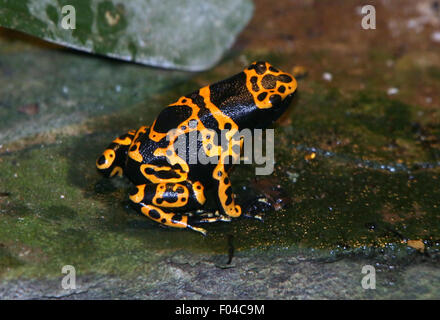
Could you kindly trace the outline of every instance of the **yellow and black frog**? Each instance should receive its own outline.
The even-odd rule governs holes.
[[[162,110],[151,126],[143,126],[137,130],[132,130],[113,141],[96,161],[97,168],[107,177],[120,176],[124,175],[136,186],[130,193],[129,197],[135,209],[152,220],[167,226],[179,228],[188,228],[206,234],[205,229],[195,226],[199,223],[221,221],[228,221],[243,214],[242,206],[236,204],[229,177],[230,169],[240,156],[243,140],[237,137],[237,133],[244,129],[266,128],[277,119],[288,108],[298,84],[293,76],[278,69],[265,62],[254,62],[243,71],[227,79],[200,89],[179,99]],[[209,192],[215,194],[219,209],[214,214],[202,210]],[[195,153],[204,156],[209,162],[190,161]],[[184,152],[178,152],[182,141],[189,141],[188,146],[183,147]],[[191,149],[191,137],[197,137],[197,141]],[[220,137],[228,144],[219,143]]]

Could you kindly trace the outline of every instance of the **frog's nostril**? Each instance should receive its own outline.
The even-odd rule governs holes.
[[[278,80],[285,83],[289,83],[293,81],[292,77],[290,75],[286,74],[281,74],[283,75],[278,76]]]

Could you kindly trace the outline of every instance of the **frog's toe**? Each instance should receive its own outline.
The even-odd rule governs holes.
[[[225,222],[231,222],[232,220],[232,218],[228,216],[222,215],[221,216],[217,216],[201,218],[196,222],[199,223],[207,223],[220,222],[218,221]]]
[[[232,218],[226,215],[222,214],[221,215],[217,209],[215,212],[210,212],[206,211],[198,212],[197,215],[192,215],[189,220],[191,224],[204,223],[211,223],[220,221],[223,222],[228,222],[232,221]]]
[[[267,198],[263,196],[260,196],[248,203],[242,217],[255,219],[263,222],[264,221],[263,216],[265,212],[270,211],[273,209],[273,205],[271,203]]]
[[[255,219],[259,221],[264,222],[264,219],[262,215],[260,214],[248,214],[247,213],[243,214],[244,219],[245,218],[248,218]]]
[[[187,227],[188,228],[192,230],[200,233],[204,236],[208,235],[207,234],[207,233],[206,229],[200,227],[196,227],[188,224]]]

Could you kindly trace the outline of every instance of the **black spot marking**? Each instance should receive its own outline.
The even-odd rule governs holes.
[[[162,220],[161,218],[161,223],[165,223],[166,221],[166,219],[164,217]]]
[[[285,86],[284,87],[283,85],[279,87],[278,90],[280,93],[284,93],[286,89]]]
[[[229,178],[226,177],[224,180],[224,181],[225,184],[229,184],[230,180],[229,182]]]
[[[230,123],[226,123],[224,126],[224,129],[229,130],[233,127],[232,126]]]
[[[293,81],[292,77],[288,76],[290,75],[282,74],[277,77],[277,80],[282,82],[284,83],[288,83]]]
[[[157,170],[157,171],[152,168],[148,168],[148,167],[144,169],[145,174],[148,175],[153,175],[160,179],[169,180],[167,179],[179,178],[180,176],[176,171],[172,170]]]
[[[180,176],[178,173],[172,170],[167,170],[165,171],[157,171],[155,172],[155,176],[160,179],[169,180],[167,179],[179,178]]]
[[[262,86],[266,89],[274,89],[276,86],[277,77],[273,75],[269,74],[267,75],[265,75],[262,79]]]
[[[152,168],[147,167],[147,169],[146,167],[144,171],[147,175],[151,175],[155,173],[155,170]]]
[[[156,203],[160,205],[161,204],[163,203],[163,199],[162,198],[158,198],[157,200],[156,198]]]
[[[232,195],[232,188],[229,186],[225,191],[225,196],[226,194],[227,198],[225,202],[225,203],[227,206],[231,204],[233,200]]]
[[[172,217],[173,223],[174,221],[178,222],[182,220],[182,215],[178,214],[176,214]]]
[[[267,96],[267,92],[264,92],[260,94],[257,96],[257,98],[259,101],[263,101],[266,97]]]
[[[254,77],[251,77],[250,81],[252,85],[252,89],[254,92],[258,92],[260,89],[257,83],[258,79],[256,76],[252,76]]]
[[[280,71],[279,70],[272,66],[268,68],[270,69],[269,70],[276,73]]]
[[[132,145],[130,149],[130,151],[136,151],[137,149],[137,145]]]
[[[153,219],[158,220],[156,219],[160,219],[161,215],[160,214],[157,210],[153,209],[151,209],[148,214],[149,214],[149,216]]]

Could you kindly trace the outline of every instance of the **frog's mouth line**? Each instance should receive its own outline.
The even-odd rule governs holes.
[[[273,123],[281,117],[284,112],[288,109],[296,93],[296,91],[286,96],[282,101],[282,102],[275,106],[271,109],[266,109],[271,111],[271,115],[267,117],[271,119],[262,127],[266,127],[269,125]]]
[[[289,102],[290,103],[293,99],[294,95],[295,97],[296,91],[292,92],[291,94],[287,95],[285,99],[284,100]]]
[[[286,96],[281,103],[280,103],[278,107],[274,107],[277,109],[281,110],[281,112],[285,111],[285,109],[287,109],[291,103],[296,93],[296,91]]]

